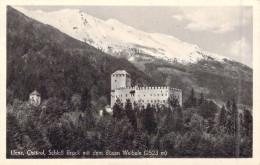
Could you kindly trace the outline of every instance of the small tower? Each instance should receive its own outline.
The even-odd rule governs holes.
[[[36,90],[32,92],[29,97],[29,103],[35,106],[36,106],[40,105],[41,101],[41,97],[40,92],[39,94]]]
[[[124,70],[118,70],[112,74],[111,77],[111,90],[115,90],[117,88],[127,87],[131,87],[131,81],[130,74],[128,73]]]
[[[131,78],[129,73],[128,73],[124,70],[118,70],[112,74],[111,77],[111,108],[112,108],[114,104],[116,99],[115,96],[115,89],[120,88],[131,87]]]

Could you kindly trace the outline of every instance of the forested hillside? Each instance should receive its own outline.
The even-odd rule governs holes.
[[[236,62],[227,61],[224,63],[208,60],[202,60],[197,63],[184,65],[179,63],[168,63],[159,59],[154,61],[145,63],[141,66],[146,74],[154,78],[154,79],[162,81],[166,84],[172,86],[176,88],[182,89],[183,93],[183,100],[187,99],[188,96],[191,89],[194,88],[196,95],[198,96],[200,92],[204,93],[207,97],[212,99],[224,101],[232,98],[238,100],[240,104],[246,105],[252,108],[253,94],[253,73],[252,69],[246,66]],[[138,64],[135,65],[140,68]]]
[[[8,101],[14,99],[27,100],[30,93],[35,89],[41,93],[43,99],[54,97],[62,98],[64,100],[68,100],[76,93],[81,93],[86,88],[90,90],[92,94],[98,96],[96,97],[104,96],[109,100],[110,92],[110,75],[117,70],[124,69],[131,74],[133,83],[134,84],[136,79],[140,78],[149,85],[156,84],[156,82],[137,69],[129,62],[123,59],[113,57],[102,52],[87,44],[70,37],[56,29],[52,28],[51,26],[45,25],[27,17],[10,7],[8,7],[7,16],[7,79]]]

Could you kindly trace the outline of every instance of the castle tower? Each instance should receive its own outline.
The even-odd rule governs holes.
[[[36,106],[40,105],[41,101],[41,96],[36,90],[30,94],[29,99],[29,103],[35,106]]]
[[[131,87],[131,78],[129,73],[128,73],[124,70],[118,70],[112,74],[111,77],[111,108],[112,108],[114,104],[116,99],[115,96],[115,89],[120,88]]]

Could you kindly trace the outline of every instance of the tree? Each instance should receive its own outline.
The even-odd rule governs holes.
[[[137,122],[135,114],[132,108],[132,104],[128,98],[125,105],[125,113],[127,117],[131,123],[135,130],[136,132],[137,128]]]
[[[121,99],[117,99],[113,107],[113,117],[118,118],[116,119],[121,119],[123,116],[123,105],[120,100]]]
[[[87,108],[84,114],[84,118],[85,126],[87,130],[92,130],[93,129],[95,125],[95,121],[93,112],[91,108]]]
[[[196,107],[197,103],[197,99],[195,95],[194,89],[192,88],[190,97],[189,97],[185,103],[184,102],[184,106],[188,108],[191,107]]]
[[[226,109],[224,105],[223,105],[220,112],[219,119],[219,124],[223,126],[226,124]]]
[[[174,98],[168,98],[168,102],[170,107],[174,108],[180,106],[179,104],[179,100]]]
[[[238,112],[236,104],[234,98],[233,101],[231,112],[231,121],[230,125],[231,133],[232,134],[235,136],[237,130],[238,122]]]
[[[176,122],[175,131],[177,132],[181,132],[183,129],[183,115],[182,108],[179,106],[178,105],[175,109],[176,115],[175,114],[176,118]]]
[[[8,158],[12,157],[11,156],[11,150],[16,149],[22,149],[20,148],[24,146],[22,144],[23,142],[23,134],[24,134],[20,126],[18,121],[15,116],[9,113],[7,113],[7,137],[6,139],[7,151],[6,153]]]
[[[230,110],[231,108],[231,104],[229,100],[227,102],[227,109]]]
[[[72,95],[74,96],[71,97],[71,102],[73,106],[76,110],[78,110],[81,104],[81,95],[76,93]]]
[[[155,117],[152,109],[150,104],[149,103],[144,111],[142,119],[142,122],[144,130],[145,130],[149,133],[147,134],[151,134],[156,133],[157,129],[157,123],[155,121]]]
[[[174,131],[175,130],[176,122],[174,117],[174,113],[170,108],[166,108],[168,109],[165,109],[166,113],[166,117],[164,121],[163,120],[163,125],[161,129],[161,131],[163,134],[167,134]]]
[[[205,100],[204,94],[201,92],[199,101],[199,105],[203,104]]]
[[[199,113],[204,119],[212,120],[213,121],[215,117],[215,113],[216,113],[218,109],[216,104],[211,100],[210,101],[206,101],[205,103],[200,106]]]
[[[215,122],[215,116],[218,110],[218,108],[216,104],[211,100],[210,101],[206,101],[199,107],[198,111],[201,116],[209,122],[209,125],[210,129],[208,130],[212,130],[213,126]]]
[[[253,120],[251,112],[249,110],[245,110],[244,113],[244,119],[243,126],[245,129],[245,134],[251,138],[252,138],[252,134]]]
[[[81,110],[84,111],[88,108],[88,109],[91,108],[91,98],[90,93],[88,89],[89,88],[84,88],[81,99]]]

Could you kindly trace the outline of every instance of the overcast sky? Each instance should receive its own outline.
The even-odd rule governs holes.
[[[252,56],[253,24],[252,7],[146,7],[144,6],[140,7],[98,6],[21,6],[23,7],[32,10],[52,11],[67,8],[79,9],[88,14],[105,20],[113,18],[118,20],[123,23],[131,26],[137,29],[148,32],[161,33],[171,35],[183,41],[194,44],[208,51],[222,55],[243,63],[251,67],[252,67]]]

